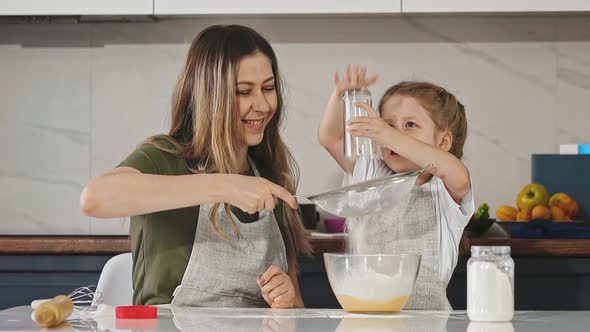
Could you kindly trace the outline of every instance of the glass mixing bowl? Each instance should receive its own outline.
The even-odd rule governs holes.
[[[417,254],[385,255],[386,254],[369,255],[333,254],[325,253],[324,258],[327,273],[331,287],[343,309],[349,312],[366,312],[395,313],[401,311],[411,296],[419,270],[421,255]]]

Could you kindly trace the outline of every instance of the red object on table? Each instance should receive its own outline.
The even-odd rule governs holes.
[[[153,306],[116,306],[116,318],[121,319],[153,319],[157,318],[157,307]]]

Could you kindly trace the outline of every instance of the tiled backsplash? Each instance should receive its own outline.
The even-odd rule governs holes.
[[[493,208],[513,201],[520,187],[530,181],[530,155],[534,153],[555,153],[559,143],[590,141],[588,125],[590,86],[590,17],[562,16],[464,17],[271,18],[201,18],[134,24],[28,25],[0,25],[0,152],[0,234],[125,234],[128,226],[122,221],[91,221],[82,215],[78,207],[79,194],[88,180],[114,166],[145,138],[167,129],[171,90],[191,39],[206,26],[219,23],[237,23],[251,26],[269,38],[277,53],[288,91],[288,121],[283,135],[302,167],[299,193],[311,194],[338,186],[342,180],[339,168],[316,142],[317,124],[330,91],[333,73],[351,62],[365,63],[382,77],[373,89],[373,96],[380,96],[388,86],[404,79],[430,80],[447,87],[466,105],[469,124],[469,135],[464,158],[472,173],[477,203],[488,202]]]

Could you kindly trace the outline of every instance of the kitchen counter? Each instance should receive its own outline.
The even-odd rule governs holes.
[[[153,330],[164,331],[259,331],[267,332],[328,331],[346,332],[355,331],[437,331],[444,332],[462,331],[477,332],[492,331],[496,332],[533,331],[539,332],[566,331],[570,332],[587,331],[588,316],[590,312],[580,311],[545,312],[539,311],[517,312],[512,322],[502,323],[484,323],[470,322],[464,312],[429,312],[405,311],[399,314],[384,315],[351,314],[335,309],[291,309],[283,310],[232,308],[204,308],[178,307],[170,309],[159,308],[158,319],[148,320],[127,320],[115,319],[114,309],[110,307],[91,318],[70,318],[68,322],[54,331]],[[26,305],[0,311],[0,331],[48,331],[39,327],[31,319],[32,309]]]
[[[129,238],[126,236],[0,236],[0,255],[17,255],[22,254],[37,255],[41,254],[64,255],[113,255],[130,251],[131,249]],[[315,253],[320,254],[327,252],[345,252],[345,241],[342,237],[338,238],[311,237],[310,241]]]
[[[38,254],[79,255],[112,255],[130,251],[130,245],[128,237],[124,236],[0,236],[0,255]],[[504,245],[511,246],[511,256],[516,257],[590,257],[590,240],[530,239],[488,238],[471,238],[464,236],[460,246],[460,256],[468,256],[472,245]],[[345,238],[329,238],[312,236],[310,240],[315,254],[319,255],[326,252],[344,252],[346,245]]]
[[[126,236],[74,236],[70,237],[58,236],[0,236],[0,295],[0,309],[27,304],[34,299],[54,296],[61,293],[67,293],[78,287],[96,284],[105,262],[114,255],[131,250]],[[590,280],[590,240],[538,240],[464,237],[461,243],[461,254],[447,289],[447,295],[453,307],[459,309],[466,309],[466,265],[471,245],[510,245],[516,266],[516,308],[520,310],[590,310],[590,290],[584,287]],[[322,235],[312,237],[311,241],[316,255],[311,257],[299,257],[300,276],[299,283],[306,306],[313,308],[338,308],[338,303],[329,285],[321,252],[344,252],[346,240],[342,238],[328,238]]]

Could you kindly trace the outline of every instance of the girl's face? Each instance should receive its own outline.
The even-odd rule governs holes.
[[[410,136],[427,144],[435,146],[448,151],[450,148],[449,140],[449,132],[438,129],[435,123],[432,119],[429,111],[422,107],[416,99],[412,97],[393,94],[383,105],[381,116],[385,122],[399,130],[405,134]],[[395,173],[418,170],[419,166],[388,148],[382,148],[383,160]]]
[[[261,53],[257,52],[252,55],[245,57],[240,61],[238,69],[236,89],[237,101],[237,107],[241,121],[244,127],[245,136],[245,140],[248,146],[254,146],[260,144],[264,136],[264,132],[265,128],[272,118],[276,111],[277,107],[277,94],[275,88],[275,82],[270,59]]]

